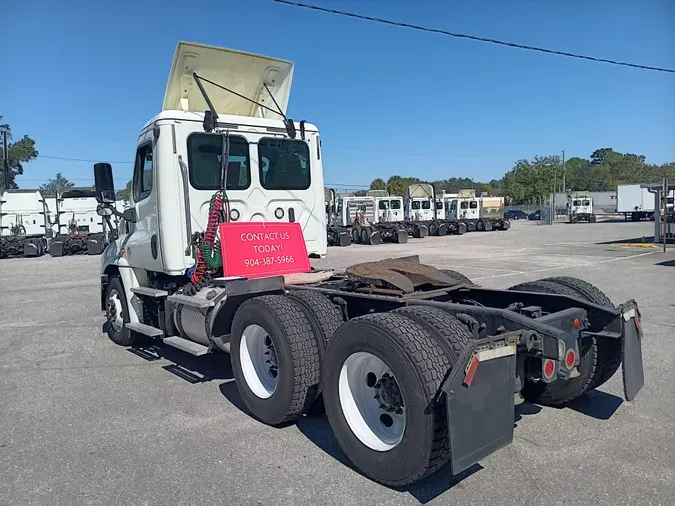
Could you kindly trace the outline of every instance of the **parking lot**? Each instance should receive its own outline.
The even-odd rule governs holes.
[[[512,230],[410,240],[407,244],[330,248],[326,259],[312,261],[317,268],[342,268],[357,262],[417,254],[422,262],[460,271],[484,286],[505,288],[524,281],[555,275],[577,276],[598,286],[617,304],[635,297],[643,315],[646,384],[634,403],[623,402],[620,371],[598,391],[580,398],[566,409],[542,408],[526,403],[518,408],[514,442],[456,478],[444,470],[405,490],[392,490],[371,482],[348,465],[323,415],[312,416],[283,428],[269,428],[248,416],[234,384],[227,354],[195,358],[170,348],[158,348],[159,359],[114,345],[101,332],[103,317],[99,309],[99,256],[0,260],[0,504],[343,504],[480,504],[485,505],[566,503],[627,504],[637,503],[672,504],[675,486],[675,246],[664,255],[659,247],[639,247],[631,243],[653,234],[653,223],[607,223],[543,226],[528,221],[512,223]]]

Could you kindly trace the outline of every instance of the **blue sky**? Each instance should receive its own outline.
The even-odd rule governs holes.
[[[675,162],[675,75],[576,60],[414,31],[258,0],[112,2],[27,0],[5,4],[0,41],[5,50],[0,88],[0,112],[18,137],[29,133],[43,156],[113,161],[118,188],[130,177],[138,128],[159,111],[177,40],[207,43],[289,59],[296,64],[288,116],[317,124],[323,134],[325,182],[335,186],[367,184],[373,179],[398,174],[430,179],[465,176],[483,180],[500,177],[518,159],[566,151],[566,156],[587,156],[601,146],[645,155],[650,163]],[[675,1],[666,0],[306,0],[313,4],[481,36],[675,69]],[[36,187],[59,171],[79,185],[93,184],[92,163],[41,158],[29,164],[18,181],[22,188]]]

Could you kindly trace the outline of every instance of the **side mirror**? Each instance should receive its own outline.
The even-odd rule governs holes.
[[[108,163],[95,163],[94,168],[96,198],[100,204],[115,204],[115,194],[112,169],[111,165]]]

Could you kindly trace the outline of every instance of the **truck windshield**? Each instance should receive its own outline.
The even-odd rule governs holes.
[[[414,210],[418,210],[421,208],[420,203],[421,205],[420,201],[413,201],[411,205],[411,208]]]
[[[385,200],[380,200],[378,206],[380,210],[385,210],[389,209],[389,201]]]
[[[471,209],[475,209],[478,208],[478,202],[476,201],[471,201],[470,203],[470,207]]]
[[[583,206],[589,206],[590,204],[590,200],[584,200],[583,202]]]
[[[579,200],[574,200],[573,202],[573,206],[581,206],[581,201]]]
[[[258,144],[259,168],[259,175],[262,186],[268,190],[305,190],[309,188],[311,183],[308,145],[305,141],[299,140],[271,138],[262,138]]]
[[[218,134],[194,133],[189,136],[187,141],[188,149],[188,158],[189,180],[192,187],[198,190],[217,190],[221,188],[221,163],[223,136]],[[238,136],[229,136],[230,146],[226,190],[243,190],[249,188],[250,180],[249,145],[245,138]]]
[[[391,209],[396,210],[400,210],[401,208],[401,201],[399,200],[391,200]]]
[[[427,210],[431,209],[431,202],[426,200],[422,202],[422,208],[423,210]]]

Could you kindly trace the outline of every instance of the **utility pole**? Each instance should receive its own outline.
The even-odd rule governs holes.
[[[562,178],[562,192],[566,194],[566,189],[565,178],[566,174],[565,165],[565,152],[566,151],[562,150],[562,173],[563,171]]]
[[[3,129],[2,135],[3,133],[3,160],[4,182],[4,189],[7,190],[9,189],[10,179],[10,170],[8,160],[8,146],[7,131]]]

